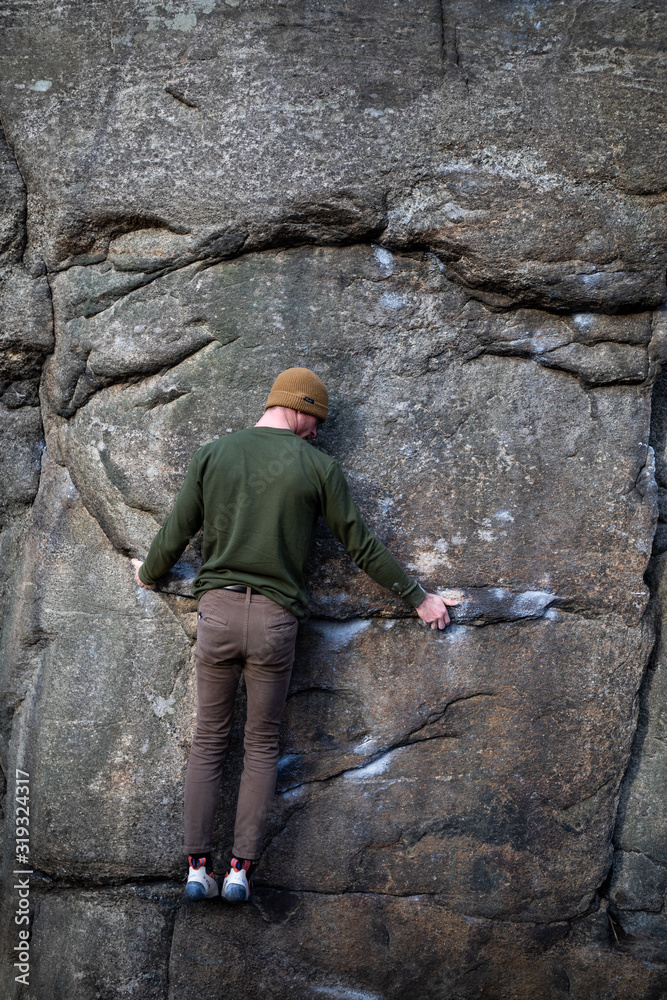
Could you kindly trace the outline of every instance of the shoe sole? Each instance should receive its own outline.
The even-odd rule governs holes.
[[[206,898],[206,889],[199,883],[192,882],[186,885],[184,894],[186,899],[194,901]]]
[[[206,889],[201,883],[195,882],[186,883],[184,894],[186,900],[191,901],[197,901],[205,899],[212,899],[217,898],[218,893],[208,895]]]
[[[244,887],[239,885],[230,885],[225,890],[224,897],[227,902],[234,903],[244,902],[249,898],[246,894]]]

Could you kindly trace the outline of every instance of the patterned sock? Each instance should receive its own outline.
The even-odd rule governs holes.
[[[188,865],[193,868],[198,868],[203,865],[205,870],[209,869],[211,865],[211,859],[210,854],[203,854],[200,853],[188,856]]]
[[[250,878],[252,868],[255,862],[251,860],[233,857],[231,860],[231,865],[236,871],[240,871],[241,869],[245,869],[247,878]]]

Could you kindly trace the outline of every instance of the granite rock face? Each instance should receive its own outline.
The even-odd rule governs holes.
[[[430,247],[458,280],[481,290],[560,309],[658,304],[663,298],[665,219],[662,10],[660,3],[632,5],[592,1],[499,5],[429,0],[344,0],[340,2],[234,4],[203,0],[137,6],[124,0],[107,5],[39,0],[27,12],[19,1],[8,9],[4,120],[29,190],[29,256],[54,266],[105,259],[112,238],[149,226],[166,226],[174,236],[171,253],[219,257],[239,240],[247,249],[304,242],[335,244],[379,237],[400,248]]]
[[[37,998],[346,998],[657,1000],[667,987],[664,640],[667,407],[666,247],[663,4],[569,0],[531,3],[186,0],[144,5],[10,0],[3,12],[0,171],[0,596],[3,602],[2,761],[6,778],[2,995],[23,997],[14,969],[14,774],[30,773],[31,995]],[[196,607],[190,588],[201,556],[197,536],[155,594],[135,587],[130,558],[144,556],[198,446],[256,422],[276,372],[293,365],[313,367],[329,386],[332,411],[316,445],[339,459],[368,523],[422,585],[460,600],[444,634],[424,630],[412,610],[360,573],[323,525],[308,565],[312,618],[302,626],[283,728],[279,780],[251,905],[233,914],[221,904],[182,906],[182,788],[194,720]],[[244,693],[241,689],[217,817],[218,868],[228,861],[242,753]],[[280,476],[279,455],[265,478]]]

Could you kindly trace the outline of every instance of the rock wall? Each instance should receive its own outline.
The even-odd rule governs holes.
[[[8,0],[2,12],[0,283],[1,566],[5,801],[3,996],[47,1000],[223,998],[419,1000],[657,1000],[667,991],[666,686],[662,623],[666,592],[667,314],[664,309],[667,250],[664,6],[659,0],[490,1],[486,0],[167,0],[163,3]],[[302,627],[284,726],[279,782],[252,906],[182,906],[182,785],[193,724],[196,605],[190,587],[200,555],[196,538],[157,594],[135,588],[131,568],[170,509],[191,454],[203,443],[256,422],[275,373],[295,363],[315,368],[329,387],[333,407],[319,446],[339,457],[368,523],[424,585],[460,595],[452,627],[437,635],[357,569],[323,526],[310,564],[311,620]],[[31,986],[15,983],[14,776],[17,767],[30,773]],[[242,752],[242,693],[218,816],[219,864],[227,860]]]

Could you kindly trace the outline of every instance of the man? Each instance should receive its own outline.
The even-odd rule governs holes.
[[[245,754],[237,807],[232,860],[222,886],[222,896],[232,903],[249,899],[251,865],[259,858],[263,831],[275,789],[278,758],[278,734],[292,669],[298,621],[308,617],[304,569],[320,514],[359,567],[380,584],[410,602],[424,622],[442,630],[449,622],[447,607],[457,603],[427,592],[407,574],[363,522],[337,461],[307,444],[328,414],[328,393],[320,378],[307,368],[290,368],[275,379],[261,418],[256,425],[205,445],[194,454],[173,510],[152,542],[145,563],[133,558],[137,584],[148,589],[176,562],[192,536],[203,526],[203,563],[192,589],[199,602],[196,654],[197,690],[197,722],[185,782],[185,850],[190,868],[185,893],[187,899],[213,898],[221,893],[215,874],[208,872],[220,780],[240,674],[244,670],[248,704],[244,743]]]

